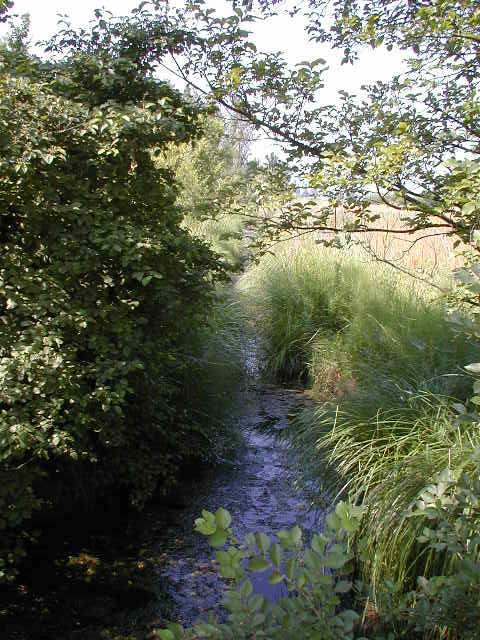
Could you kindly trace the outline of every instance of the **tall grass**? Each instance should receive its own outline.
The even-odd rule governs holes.
[[[446,316],[446,309],[436,290],[400,274],[385,266],[366,261],[359,256],[317,245],[314,240],[287,243],[274,255],[267,255],[243,277],[239,284],[251,316],[255,321],[264,343],[267,374],[278,380],[304,379],[325,393],[336,382],[357,386],[371,381],[372,371],[400,381],[404,384],[412,380],[437,378],[436,386],[452,393],[462,377],[444,377],[444,373],[454,373],[470,360],[472,348],[455,331]]]
[[[211,248],[223,258],[227,265],[231,270],[238,271],[245,259],[246,251],[246,241],[244,237],[245,220],[240,215],[232,214],[224,214],[212,219],[201,220],[192,216],[187,216],[185,220],[185,225],[193,235],[200,238],[210,245]]]
[[[212,306],[208,325],[196,334],[195,341],[191,346],[191,356],[184,373],[184,403],[195,415],[199,443],[209,461],[223,460],[235,451],[239,438],[233,418],[245,378],[244,351],[245,334],[244,330],[245,322],[241,307],[231,292],[224,290],[218,292],[217,301]]]
[[[208,322],[202,329],[196,328],[192,335],[190,357],[182,374],[184,378],[183,388],[185,405],[195,416],[197,438],[192,441],[192,450],[202,451],[206,462],[223,461],[233,455],[241,438],[233,418],[245,378],[245,356],[244,352],[246,325],[245,314],[233,288],[228,285],[217,286],[215,299],[211,307]],[[191,233],[205,241],[214,251],[223,257],[228,271],[235,272],[240,268],[245,256],[245,242],[243,238],[244,221],[240,216],[224,214],[214,219],[202,220],[187,216],[184,223]]]
[[[411,510],[422,491],[438,473],[445,469],[464,470],[473,452],[480,444],[478,430],[459,420],[452,408],[451,398],[425,392],[400,401],[397,406],[384,409],[379,407],[375,414],[367,413],[362,400],[354,397],[337,406],[326,404],[311,411],[305,411],[296,419],[292,435],[294,445],[313,471],[332,489],[367,507],[360,536],[364,536],[363,573],[375,590],[386,579],[392,580],[405,589],[414,588],[417,575],[441,575],[446,569],[443,558],[426,550],[417,540],[425,524],[421,519],[409,517]]]
[[[461,251],[455,250],[454,238],[435,229],[422,230],[407,234],[395,232],[406,228],[409,217],[406,213],[381,204],[372,204],[369,209],[370,214],[376,216],[375,226],[387,230],[383,232],[364,232],[352,235],[357,248],[357,252],[375,258],[381,262],[394,264],[415,275],[425,276],[431,280],[436,280],[462,264]],[[352,214],[345,211],[342,207],[338,207],[336,215],[331,217],[329,221],[336,226],[340,226],[353,220]],[[318,236],[332,238],[334,234],[330,232],[320,232]],[[461,245],[460,249],[467,247]]]
[[[378,263],[367,262],[362,251],[349,253],[325,248],[309,241],[289,241],[273,256],[266,256],[242,278],[240,285],[247,307],[261,334],[266,354],[266,373],[278,380],[298,379],[310,382],[312,396],[317,402],[316,408],[304,410],[291,426],[292,439],[310,473],[327,483],[329,489],[367,507],[363,531],[366,541],[363,571],[375,587],[388,576],[404,589],[414,585],[415,577],[435,570],[439,561],[417,544],[418,520],[409,517],[409,508],[436,473],[447,467],[460,469],[478,443],[478,435],[469,422],[463,423],[452,408],[453,400],[463,400],[471,390],[471,382],[461,367],[480,358],[479,347],[457,333],[448,319],[446,305],[436,290]]]

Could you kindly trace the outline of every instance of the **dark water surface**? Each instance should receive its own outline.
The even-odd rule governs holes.
[[[255,356],[247,357],[252,383],[242,395],[237,424],[243,435],[243,443],[231,465],[186,483],[173,505],[152,505],[139,516],[114,522],[107,532],[103,521],[89,539],[62,543],[68,546],[56,562],[46,553],[45,557],[38,556],[23,583],[0,604],[0,640],[88,640],[149,638],[152,630],[166,619],[190,623],[212,611],[217,611],[225,585],[215,571],[214,553],[202,537],[193,532],[193,522],[203,508],[214,512],[220,505],[232,513],[234,531],[239,537],[252,530],[269,533],[298,524],[308,531],[319,527],[320,513],[310,510],[310,498],[305,489],[297,489],[298,463],[275,433],[285,428],[290,414],[304,402],[302,392],[256,383]],[[270,598],[279,597],[281,588],[269,586],[268,576],[260,575],[253,580],[255,589]]]
[[[271,534],[281,529],[292,527],[297,523],[307,531],[319,527],[319,514],[311,510],[309,496],[302,490],[296,488],[296,463],[286,447],[271,431],[287,427],[288,416],[301,401],[301,392],[262,385],[252,389],[249,394],[248,405],[242,417],[242,422],[245,444],[231,472],[218,475],[204,491],[197,495],[183,515],[181,528],[182,545],[168,560],[161,573],[168,578],[170,596],[174,604],[175,620],[189,623],[208,612],[214,610],[221,597],[224,585],[215,573],[214,553],[200,536],[191,531],[193,520],[200,515],[202,508],[213,511],[220,507],[226,508],[232,515],[235,534],[241,538],[248,532],[260,531]],[[254,588],[268,597],[274,598],[279,596],[279,586],[273,587],[268,583],[268,575],[256,574],[253,578]]]

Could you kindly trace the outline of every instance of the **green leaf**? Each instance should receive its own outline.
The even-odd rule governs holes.
[[[253,617],[251,622],[252,626],[256,627],[261,625],[265,622],[266,618],[264,614],[258,613],[256,613]]]
[[[269,551],[269,554],[271,559],[273,563],[276,567],[279,567],[281,563],[282,555],[283,555],[281,546],[277,543],[274,543],[271,547]]]
[[[248,567],[250,571],[258,572],[262,572],[270,567],[270,563],[265,559],[259,556],[254,556],[250,561]]]
[[[231,579],[235,578],[237,573],[235,569],[231,566],[222,564],[220,567],[220,575],[225,578],[230,579]]]
[[[335,513],[331,513],[327,516],[326,520],[328,527],[335,532],[338,532],[342,527],[342,522],[340,517]]]
[[[227,529],[230,525],[232,521],[231,515],[227,510],[223,508],[219,508],[215,514],[215,518],[216,522],[221,529]]]
[[[215,516],[211,513],[203,509],[202,513],[202,517],[195,520],[194,526],[196,531],[204,535],[211,535],[215,532],[217,528]]]
[[[181,640],[184,636],[184,631],[183,627],[179,624],[175,623],[171,623],[166,626],[169,627],[165,630],[158,630],[154,633],[161,638],[170,638],[168,639],[174,638],[174,640]],[[162,636],[161,633],[169,633],[173,635],[168,635]]]
[[[326,545],[327,539],[322,536],[318,534],[314,534],[312,541],[311,546],[314,551],[320,555],[324,553]]]
[[[297,545],[301,543],[302,537],[302,532],[301,528],[297,525],[295,525],[290,531],[291,539],[293,543]]]
[[[245,544],[249,547],[252,548],[256,546],[256,544],[255,537],[253,533],[249,533],[245,536],[244,540]]]
[[[208,539],[209,544],[213,547],[221,547],[226,543],[228,535],[224,530],[218,529],[214,534],[209,536]]]
[[[271,544],[271,540],[270,539],[266,534],[262,533],[256,533],[255,536],[256,543],[258,547],[262,553],[266,553],[268,550]]]
[[[206,637],[213,637],[217,634],[218,630],[214,625],[206,623],[200,623],[195,626],[195,631],[198,633],[202,634]]]
[[[462,214],[466,216],[468,216],[474,213],[477,209],[479,205],[475,202],[471,201],[463,205],[462,210]]]
[[[306,549],[304,556],[304,560],[306,565],[309,569],[319,571],[322,567],[321,562],[317,554],[310,549]]]
[[[265,603],[265,599],[262,595],[258,594],[255,594],[249,601],[249,608],[253,611],[259,611],[263,607]]]
[[[335,592],[338,593],[346,593],[350,591],[352,587],[352,583],[348,581],[343,580],[336,582],[335,588]]]
[[[269,578],[269,583],[273,585],[275,585],[283,581],[284,580],[284,576],[279,572],[278,571],[274,571]]]
[[[285,564],[286,570],[286,574],[289,580],[293,580],[294,578],[297,562],[295,558],[289,558]]]
[[[326,556],[324,560],[324,565],[329,568],[336,569],[340,569],[348,562],[349,558],[346,554],[340,551],[330,551]]]
[[[239,592],[241,596],[242,597],[246,599],[247,598],[253,593],[253,586],[251,581],[249,580],[245,580],[245,581],[242,585]]]

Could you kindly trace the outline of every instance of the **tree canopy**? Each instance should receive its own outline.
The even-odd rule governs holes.
[[[464,0],[437,0],[430,2],[400,0],[348,1],[305,0],[295,6],[277,2],[233,3],[232,15],[223,17],[202,0],[187,3],[183,9],[170,10],[158,2],[141,4],[141,22],[150,26],[142,39],[150,61],[165,65],[203,93],[206,100],[216,102],[282,142],[290,160],[290,171],[299,176],[306,177],[326,202],[314,211],[297,203],[283,209],[283,215],[268,223],[271,236],[289,230],[345,230],[352,232],[381,229],[369,210],[372,194],[401,211],[398,232],[407,233],[420,229],[434,229],[471,244],[478,223],[479,149],[480,114],[478,84],[480,57],[480,10],[475,3]],[[261,53],[249,37],[249,27],[258,17],[250,9],[270,14],[278,10],[306,16],[309,36],[313,41],[324,42],[343,52],[345,64],[354,63],[363,47],[402,50],[406,58],[406,71],[387,82],[378,82],[364,88],[358,96],[345,89],[336,104],[326,104],[321,100],[327,64],[324,59],[308,60],[291,68],[281,53]],[[338,226],[331,221],[340,204],[350,213],[347,224]]]

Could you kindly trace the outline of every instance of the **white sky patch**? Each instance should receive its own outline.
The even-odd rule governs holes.
[[[319,58],[325,59],[329,67],[325,77],[325,87],[321,95],[322,103],[336,103],[338,90],[359,91],[361,86],[379,80],[385,81],[405,69],[402,53],[398,51],[389,52],[381,48],[375,50],[367,49],[363,51],[358,62],[353,65],[341,65],[341,53],[333,50],[328,46],[310,42],[304,28],[305,24],[300,17],[293,18],[283,15],[264,21],[258,21],[252,29],[252,38],[259,51],[282,51],[289,63],[295,64],[304,60]],[[91,18],[96,8],[104,8],[116,15],[127,15],[140,4],[139,0],[15,0],[12,12],[21,14],[29,12],[31,19],[31,43],[46,40],[57,31],[58,14],[67,14],[73,26],[86,26]],[[275,148],[272,142],[261,140],[254,144],[253,155],[264,156]],[[210,5],[222,13],[231,13],[231,5],[224,0],[210,0]],[[5,25],[0,26],[0,35],[5,34]],[[182,5],[181,0],[174,0],[176,5]]]

